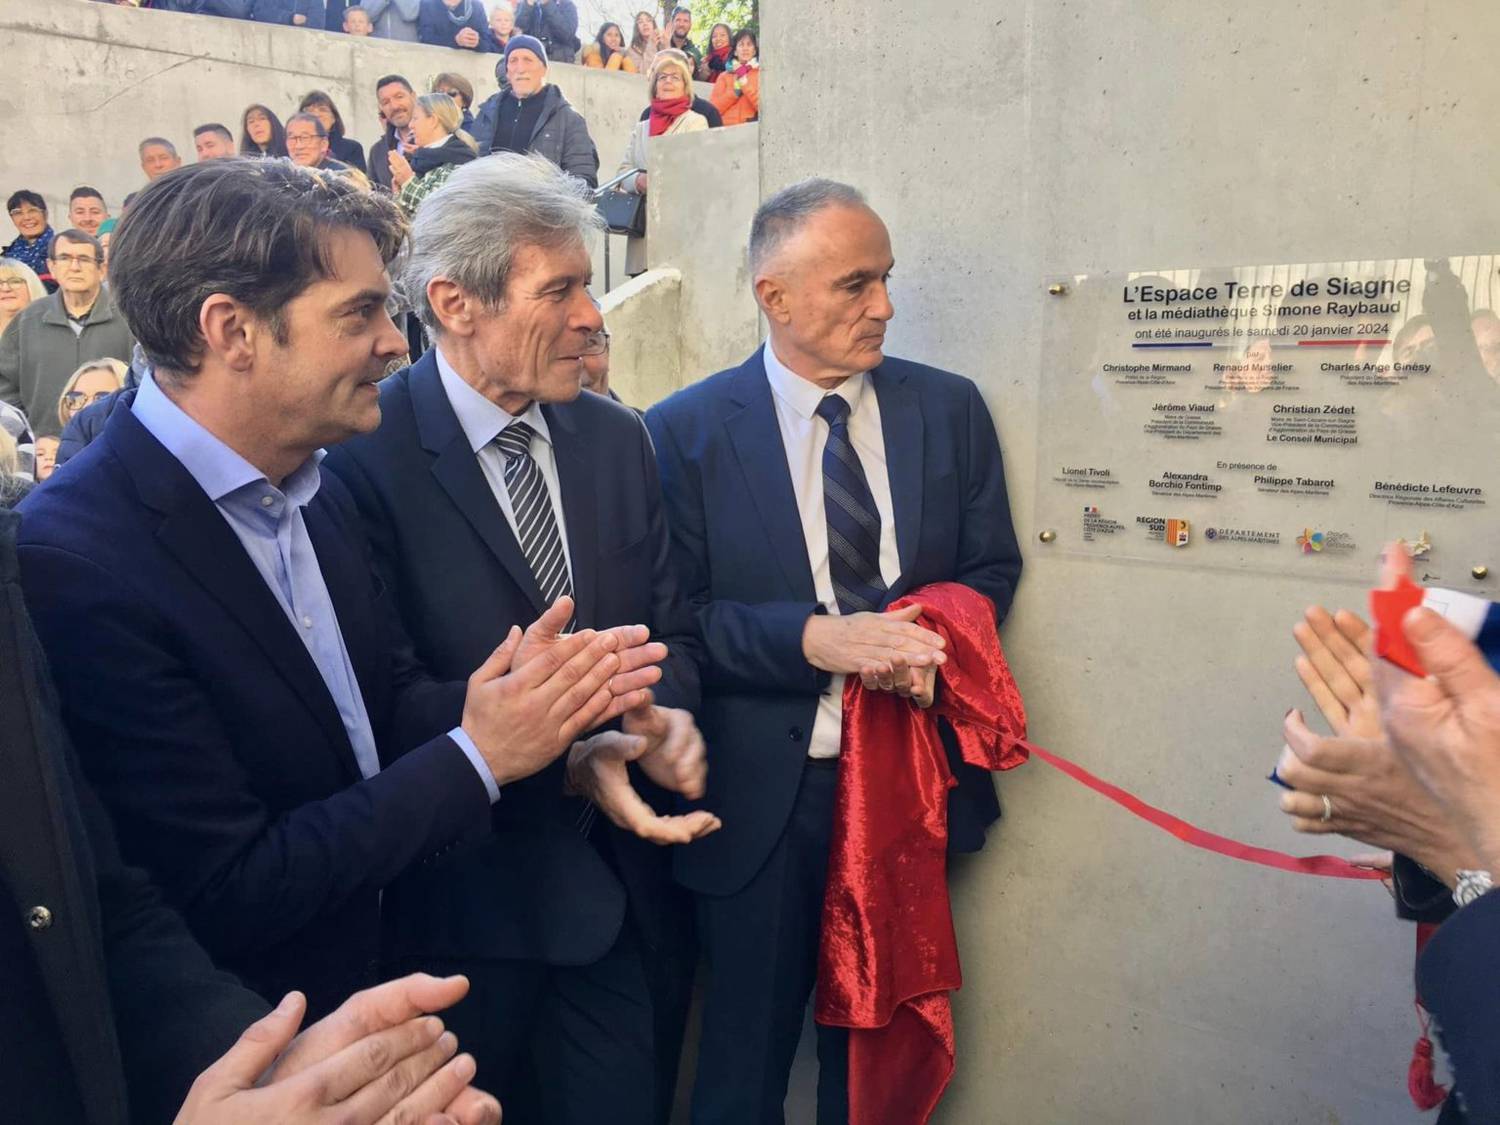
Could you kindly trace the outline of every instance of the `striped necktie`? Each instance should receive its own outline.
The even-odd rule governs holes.
[[[535,429],[524,421],[514,421],[493,440],[505,459],[504,480],[511,499],[516,536],[546,605],[550,605],[559,597],[573,593],[566,557],[546,481],[529,450]]]
[[[881,521],[861,463],[848,435],[849,402],[838,394],[828,394],[820,401],[815,412],[828,423],[829,433],[822,460],[825,514],[828,527],[829,568],[836,601],[842,614],[877,610],[888,590],[879,570]]]

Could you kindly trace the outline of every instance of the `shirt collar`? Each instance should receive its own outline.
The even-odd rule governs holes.
[[[818,404],[829,393],[839,394],[849,403],[851,414],[858,409],[868,376],[864,373],[849,377],[831,392],[791,371],[776,355],[769,339],[763,347],[763,358],[767,377],[774,394],[803,419],[809,421],[815,417]]]
[[[502,431],[515,422],[524,421],[545,441],[550,444],[550,431],[538,403],[533,401],[521,415],[513,416],[485,397],[460,376],[448,361],[439,342],[433,349],[443,387],[472,451],[476,453],[492,442]]]
[[[159,388],[151,372],[143,375],[131,409],[136,418],[183,466],[214,503],[250,485],[268,485],[266,476],[184,411]],[[284,480],[281,492],[296,506],[304,506],[316,494],[320,478],[318,466],[324,452],[320,450]]]

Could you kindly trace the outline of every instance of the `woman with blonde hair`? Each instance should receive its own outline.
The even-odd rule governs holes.
[[[477,142],[461,127],[462,115],[456,101],[447,94],[431,93],[417,97],[411,120],[411,127],[416,146],[403,155],[394,151],[390,153],[392,184],[399,206],[408,217],[413,216],[424,198],[442,186],[457,168],[474,160],[477,154]]]
[[[13,258],[0,258],[0,333],[23,310],[32,302],[47,296],[47,291],[36,273],[25,263]]]
[[[61,427],[65,430],[72,417],[86,407],[107,397],[124,386],[128,371],[127,365],[119,360],[107,357],[84,362],[69,378],[60,395],[58,403],[58,417]]]
[[[647,145],[655,138],[709,129],[708,121],[702,114],[693,111],[692,66],[680,51],[663,51],[656,58],[647,74],[649,105],[649,115],[636,126],[617,174],[647,167]],[[627,243],[626,274],[633,277],[646,270],[646,237],[630,237]],[[643,171],[621,183],[621,190],[643,195],[648,191],[648,175]]]

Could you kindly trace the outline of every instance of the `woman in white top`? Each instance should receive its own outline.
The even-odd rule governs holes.
[[[655,138],[708,129],[707,119],[691,109],[693,95],[691,66],[678,52],[658,54],[647,74],[650,108],[649,116],[636,126],[617,174],[647,167],[647,146]],[[633,277],[646,269],[646,237],[630,238],[627,244],[626,274]],[[623,190],[642,195],[648,192],[648,175],[643,171],[620,184]]]

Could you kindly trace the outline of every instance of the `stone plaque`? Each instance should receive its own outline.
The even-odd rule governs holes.
[[[1396,538],[1411,543],[1424,581],[1483,592],[1490,583],[1474,576],[1476,567],[1500,572],[1500,316],[1500,255],[1131,272],[1049,279],[1043,341],[1037,527],[1056,534],[1042,550],[1162,564],[1269,572],[1296,571],[1369,582],[1382,544]]]

